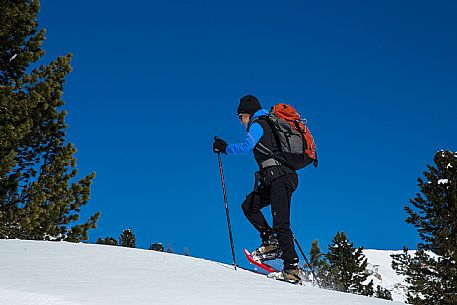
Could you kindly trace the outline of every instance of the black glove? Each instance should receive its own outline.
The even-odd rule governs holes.
[[[225,154],[227,154],[226,150],[227,144],[225,141],[215,136],[213,146],[213,150],[215,153],[219,153],[221,152]]]

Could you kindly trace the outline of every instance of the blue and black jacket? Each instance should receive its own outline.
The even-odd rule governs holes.
[[[236,155],[249,153],[253,151],[255,147],[260,141],[264,134],[264,130],[260,122],[260,121],[254,119],[264,116],[268,116],[268,111],[264,109],[261,109],[254,114],[250,121],[248,125],[247,134],[244,142],[233,144],[228,144],[226,150],[227,154],[232,154]],[[251,122],[255,120],[255,122]]]
[[[244,142],[232,144],[228,144],[226,150],[227,154],[231,154],[236,155],[254,152],[254,157],[259,166],[260,171],[262,175],[264,183],[268,186],[270,182],[286,174],[292,173],[296,175],[295,171],[285,166],[276,166],[268,167],[267,171],[262,165],[263,162],[269,159],[274,159],[281,162],[281,150],[278,144],[278,140],[268,121],[267,117],[269,112],[265,109],[261,109],[254,114],[247,126],[247,134]]]

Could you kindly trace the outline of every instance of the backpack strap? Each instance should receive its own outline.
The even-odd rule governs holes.
[[[274,153],[267,147],[264,145],[259,141],[255,147],[255,149],[261,153],[266,155],[269,156],[273,156]],[[249,132],[250,128],[251,127],[253,123],[257,122],[262,126],[260,122],[258,121],[263,121],[268,122],[268,120],[267,116],[263,115],[262,116],[256,117],[250,121],[247,127],[247,132]]]
[[[282,153],[280,138],[273,124],[265,114],[261,116],[255,118],[248,124],[247,129],[248,133],[250,128],[253,123],[258,122],[261,124],[259,121],[266,122],[269,127],[270,128],[275,140],[276,144]],[[272,160],[275,156],[275,153],[270,149],[261,143],[259,142],[254,149],[261,153],[272,158]]]
[[[259,116],[254,118],[249,122],[247,126],[246,131],[249,132],[250,128],[252,125],[254,123],[258,121],[263,118],[266,118],[266,116],[262,115],[263,116]]]
[[[268,118],[269,117],[263,116],[265,117],[261,117],[257,118],[259,119],[263,118],[263,122],[264,120],[269,126],[275,139],[276,143],[276,144],[282,152],[281,145],[281,144],[280,140],[279,135],[276,130],[275,126],[273,124]]]
[[[274,154],[270,149],[261,143],[260,142],[256,145],[255,149],[261,153],[272,157]]]

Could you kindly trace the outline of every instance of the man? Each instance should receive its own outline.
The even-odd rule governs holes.
[[[295,171],[281,164],[273,157],[280,152],[280,146],[271,127],[267,120],[268,111],[263,109],[255,96],[248,95],[241,98],[237,111],[241,123],[246,126],[247,135],[243,143],[229,144],[217,137],[213,145],[213,152],[237,155],[253,152],[255,159],[259,166],[259,170],[256,174],[255,190],[248,195],[242,205],[243,212],[247,218],[259,232],[262,240],[261,246],[252,253],[253,257],[261,260],[272,259],[280,256],[284,262],[284,267],[282,273],[284,280],[292,282],[300,281],[298,266],[299,259],[295,250],[292,232],[290,226],[290,207],[292,194],[298,186],[298,177]],[[273,223],[271,228],[260,209],[271,204]]]

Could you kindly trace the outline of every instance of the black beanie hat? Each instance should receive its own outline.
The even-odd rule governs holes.
[[[251,95],[246,95],[240,99],[240,103],[238,107],[237,112],[238,114],[243,113],[253,114],[262,108],[258,100],[255,96]]]

